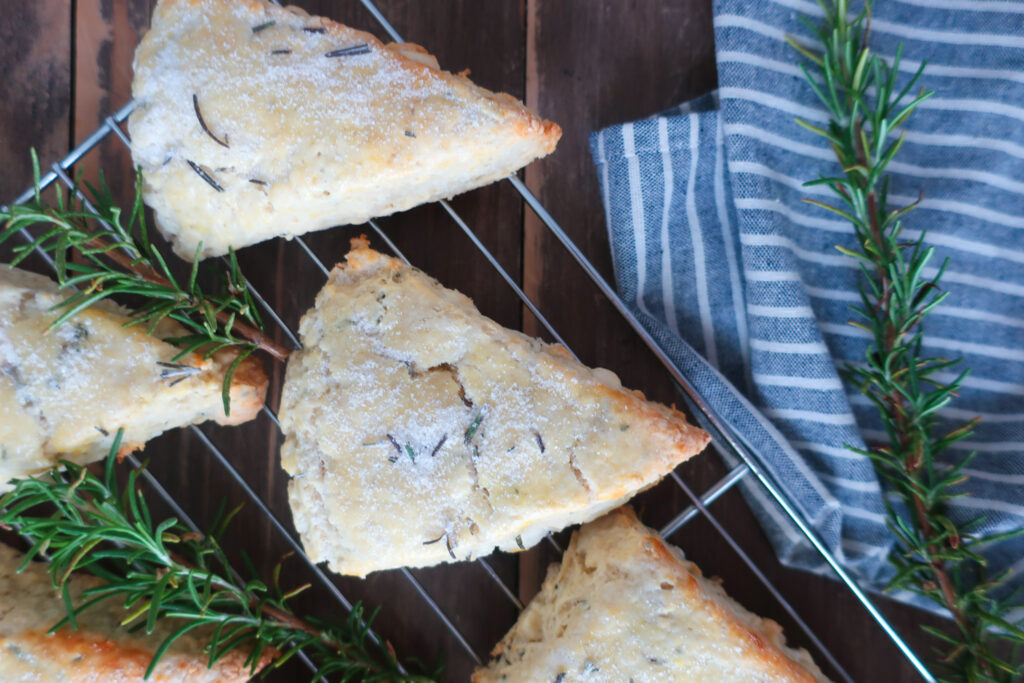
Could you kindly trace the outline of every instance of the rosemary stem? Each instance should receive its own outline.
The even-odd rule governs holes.
[[[306,622],[287,612],[268,605],[249,604],[251,609],[257,609],[266,615],[277,621],[287,625],[295,630],[319,637],[324,638],[322,632]],[[332,641],[324,639],[332,645],[337,645]]]
[[[289,627],[293,630],[302,632],[315,637],[332,649],[353,659],[358,660],[367,671],[375,675],[384,672],[378,663],[369,658],[364,656],[320,630],[292,614],[268,604],[250,605],[250,609],[257,609],[266,616]]]
[[[121,267],[148,282],[162,286],[171,287],[172,283],[147,264],[137,262],[121,249],[113,248],[101,238],[97,237],[81,246],[92,249],[102,249],[104,255]],[[232,329],[259,347],[279,361],[286,361],[290,354],[289,350],[276,342],[260,330],[242,321],[235,319],[232,323]],[[216,316],[217,320],[223,324],[228,324],[231,315],[224,311],[217,311]],[[55,220],[60,219],[51,209],[48,214]]]
[[[902,463],[905,474],[918,485],[914,487],[913,502],[915,520],[928,552],[927,563],[940,590],[946,607],[970,643],[976,642],[975,626],[958,606],[958,596],[943,560],[940,556],[942,546],[930,521],[930,512],[919,492],[923,489],[920,470],[924,459],[922,439],[914,439],[914,426],[918,421],[916,415],[911,419],[914,409],[899,391],[894,390],[885,397],[896,431],[897,441],[904,456]],[[874,184],[867,184],[866,201],[866,216],[859,217],[868,228],[869,234],[880,256],[875,262],[875,272],[882,289],[875,311],[876,320],[883,325],[884,348],[878,351],[884,358],[894,354],[901,339],[898,323],[890,314],[893,286],[889,268],[895,257],[885,236],[879,219],[878,198]],[[853,126],[853,138],[858,163],[865,167],[869,165],[868,153],[864,148],[863,119],[857,119]],[[980,661],[982,670],[990,669],[985,661]]]
[[[257,612],[292,629],[315,637],[337,652],[360,661],[363,667],[374,674],[386,672],[378,663],[367,657],[362,657],[359,652],[334,638],[290,612],[257,600],[252,600],[245,604],[251,613]],[[171,550],[165,563],[170,570],[186,575],[190,573],[197,574],[226,590],[237,591],[236,586],[213,573],[199,568]],[[254,620],[254,626],[258,626],[260,621]]]

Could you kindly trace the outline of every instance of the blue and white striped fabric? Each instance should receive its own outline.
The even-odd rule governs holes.
[[[811,47],[820,47],[798,16],[822,17],[818,4],[804,0],[714,0],[719,91],[661,115],[593,133],[591,143],[603,194],[617,282],[622,296],[692,380],[774,472],[839,559],[868,585],[881,586],[891,572],[887,559],[893,535],[886,529],[881,487],[870,462],[846,449],[885,440],[875,408],[841,380],[836,366],[863,360],[870,339],[849,324],[859,276],[855,263],[834,246],[856,247],[851,226],[831,213],[802,201],[806,196],[831,201],[827,189],[802,187],[805,181],[837,172],[833,154],[820,139],[794,123],[795,116],[820,125],[827,118],[798,67],[798,54],[783,40],[788,34]],[[974,436],[950,452],[950,463],[978,450],[965,487],[971,494],[956,501],[951,515],[960,522],[983,515],[985,534],[1009,530],[1024,525],[1024,15],[1024,2],[993,0],[885,0],[874,5],[871,38],[877,52],[889,57],[903,41],[907,76],[926,59],[924,86],[937,92],[910,120],[904,147],[893,164],[892,203],[902,206],[925,192],[924,204],[908,216],[908,237],[921,235],[952,263],[942,280],[951,296],[926,321],[925,351],[936,356],[961,357],[971,370],[959,398],[940,415],[950,429],[977,415],[984,420]],[[754,485],[744,488],[784,562],[816,571],[823,565],[777,508]],[[990,546],[991,569],[1024,570],[1024,538]]]

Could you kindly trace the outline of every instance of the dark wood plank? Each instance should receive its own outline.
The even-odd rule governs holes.
[[[715,77],[709,1],[698,0],[666,4],[652,0],[633,3],[542,0],[528,2],[528,104],[561,124],[564,134],[556,153],[526,168],[526,182],[605,277],[611,280],[611,264],[600,197],[588,145],[588,133],[607,125],[646,116],[714,88]],[[581,272],[566,259],[564,250],[531,212],[526,215],[524,258],[526,289],[585,362],[595,363],[617,361],[616,369],[628,385],[641,386],[665,400],[671,400],[671,389],[664,372],[651,373],[647,364],[638,372],[630,359],[639,355],[642,345]]]
[[[71,10],[64,0],[43,0],[35,3],[18,3],[6,6],[0,16],[0,63],[4,71],[4,97],[0,99],[0,157],[4,162],[0,167],[0,202],[7,203],[31,184],[30,148],[34,147],[44,163],[66,153],[69,139],[71,103]]]
[[[76,146],[103,124],[104,120],[131,99],[132,60],[135,46],[149,25],[152,0],[126,0],[122,2],[99,2],[95,0],[84,0],[74,3],[75,23],[74,97],[73,140]],[[83,159],[76,169],[86,181],[95,183],[101,168],[115,195],[124,203],[130,202],[132,165],[129,150],[111,135],[98,148]]]
[[[32,184],[31,149],[37,152],[44,173],[49,162],[66,152],[71,128],[71,39],[72,15],[69,7],[60,0],[47,0],[46,2],[19,4],[0,14],[0,64],[4,68],[5,80],[4,96],[0,101],[0,204],[11,202]],[[21,264],[26,268],[40,270],[47,267],[45,261],[33,254]],[[12,259],[14,243],[0,245],[0,260],[5,263]]]

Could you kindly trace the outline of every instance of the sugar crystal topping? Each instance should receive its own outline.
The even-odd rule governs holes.
[[[180,10],[174,26],[136,62],[138,115],[147,119],[133,143],[137,157],[145,166],[160,166],[169,158],[178,158],[186,140],[197,145],[201,136],[203,157],[193,161],[210,169],[233,165],[239,157],[254,160],[246,176],[271,182],[288,169],[284,161],[309,153],[324,163],[358,163],[366,148],[365,142],[397,137],[412,145],[433,135],[446,135],[494,122],[499,115],[486,101],[453,103],[456,88],[463,87],[428,69],[414,66],[366,34],[335,24],[323,27],[311,26],[311,17],[271,7],[256,11],[248,5],[234,4],[226,14],[220,3],[206,3]],[[230,150],[222,141],[230,139]]]

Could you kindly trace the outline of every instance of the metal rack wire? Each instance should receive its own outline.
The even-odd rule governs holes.
[[[648,346],[675,381],[692,413],[712,435],[714,445],[740,463],[698,496],[675,471],[670,477],[691,503],[659,530],[667,538],[699,515],[705,518],[776,600],[843,680],[852,680],[800,616],[707,507],[742,480],[754,478],[802,532],[927,682],[934,678],[853,579],[834,558],[770,474],[680,372],[543,205],[516,176],[506,179],[529,207]],[[300,543],[201,427],[191,426],[193,434],[225,472],[229,475],[310,571],[321,587],[348,613],[354,605],[323,570],[308,558]],[[58,181],[75,191],[69,170],[111,134],[128,147],[131,143],[121,127],[133,108],[130,102],[104,120],[104,124],[39,179],[43,189]],[[447,201],[438,203],[554,340],[569,348],[554,327]],[[427,590],[408,569],[398,570],[467,656],[478,665],[483,659]],[[296,334],[251,283],[248,288],[258,304],[296,349],[301,345]],[[142,467],[142,476],[180,519],[194,528],[194,522],[153,474]],[[516,610],[524,607],[513,589],[506,584],[485,557],[477,562]],[[359,0],[384,30],[396,42],[402,39],[372,0]],[[325,278],[330,271],[303,238],[295,238],[298,245]],[[408,262],[407,258],[374,220],[367,223],[396,256]],[[266,405],[262,411],[280,433],[280,425],[274,412]],[[34,196],[32,187],[14,201],[21,204]],[[382,642],[380,636],[371,628],[368,635],[374,643]],[[546,540],[558,553],[562,550],[550,535]],[[130,457],[131,466],[141,468],[139,461]],[[300,655],[312,670],[312,664]]]

